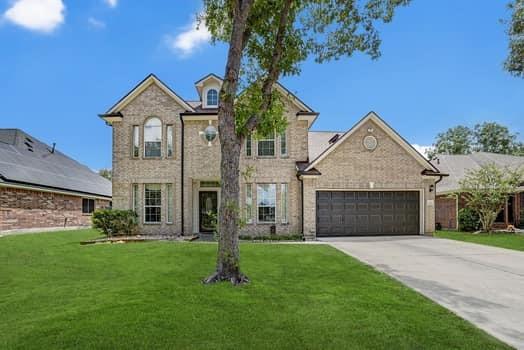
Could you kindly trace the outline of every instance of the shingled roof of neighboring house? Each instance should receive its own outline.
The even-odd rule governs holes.
[[[309,160],[311,161],[315,159],[333,143],[336,142],[336,138],[333,138],[337,135],[342,135],[346,132],[328,131],[309,131],[308,134],[308,140]]]
[[[67,191],[106,197],[112,197],[112,187],[111,182],[92,171],[87,167],[81,164],[19,129],[0,129],[0,182]]]
[[[444,178],[437,186],[437,194],[453,192],[460,188],[459,181],[464,178],[464,177],[468,171],[478,169],[485,164],[492,163],[501,168],[507,167],[513,169],[524,168],[524,157],[500,154],[480,152],[464,155],[450,155],[440,154],[431,162],[443,172],[449,174],[449,176]]]

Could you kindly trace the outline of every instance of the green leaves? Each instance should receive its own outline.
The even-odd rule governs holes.
[[[280,128],[283,124],[283,117],[278,113],[283,112],[280,100],[274,96],[270,96],[272,106],[261,116],[256,115],[262,105],[265,110],[266,104],[262,103],[263,97],[261,91],[264,81],[275,81],[272,71],[276,67],[277,79],[281,76],[298,75],[301,70],[301,63],[312,55],[318,63],[351,55],[355,52],[362,52],[375,59],[380,56],[380,39],[376,24],[380,22],[391,22],[396,7],[407,5],[411,0],[355,0],[351,1],[329,0],[292,0],[286,16],[282,16],[290,0],[253,0],[247,19],[247,26],[243,36],[242,51],[241,83],[245,91],[236,101],[235,114],[238,135],[246,135],[245,124],[252,115],[257,117],[256,129],[262,134]],[[235,15],[248,0],[204,0],[204,10],[199,19],[201,24],[205,23],[214,41],[230,42]],[[284,35],[279,45],[278,35],[282,22],[285,17]],[[279,46],[283,47],[283,51],[276,50]]]
[[[512,11],[512,16],[510,21],[508,30],[509,38],[509,55],[504,65],[506,70],[510,72],[512,75],[524,78],[524,0],[515,0],[510,3],[509,7]]]
[[[498,214],[503,208],[510,194],[515,192],[517,187],[524,181],[524,174],[523,169],[513,169],[507,168],[501,169],[494,164],[488,163],[477,170],[469,171],[466,175],[460,182],[460,192],[466,199],[468,207],[476,211],[479,215],[483,230],[489,233]]]

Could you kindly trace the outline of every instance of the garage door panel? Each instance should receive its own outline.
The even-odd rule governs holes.
[[[418,191],[318,191],[317,196],[317,235],[322,236],[337,235],[335,236],[374,235],[419,234],[420,207]]]

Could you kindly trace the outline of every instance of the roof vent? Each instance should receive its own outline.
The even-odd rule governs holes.
[[[25,140],[24,144],[27,148],[27,150],[33,152],[33,145],[26,141]]]
[[[336,134],[331,138],[330,138],[328,142],[330,143],[328,144],[332,144],[334,143],[339,139],[340,135],[341,134],[336,133],[338,134]]]
[[[32,144],[33,142],[33,140],[29,139],[31,138],[25,137],[25,140],[30,143]]]

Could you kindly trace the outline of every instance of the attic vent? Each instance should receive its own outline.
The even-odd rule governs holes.
[[[25,140],[30,143],[32,144],[33,142],[33,140],[29,139],[31,138],[25,137]]]
[[[336,134],[330,139],[329,140],[329,144],[335,143],[338,140],[340,136],[340,134],[336,133],[338,134]]]

